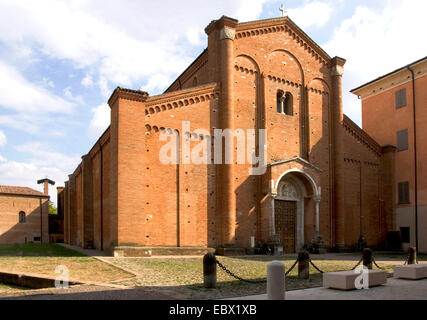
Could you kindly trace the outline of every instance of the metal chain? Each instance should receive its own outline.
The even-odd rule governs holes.
[[[215,258],[215,260],[218,266],[229,275],[237,280],[249,283],[256,284],[266,283],[267,281],[267,279],[257,280],[250,280],[242,278],[238,276],[232,272],[225,266]],[[286,277],[295,267],[298,263],[299,260],[297,259],[293,265],[285,274]]]
[[[298,257],[297,259],[294,263],[292,267],[285,273],[285,276],[287,276],[295,267],[298,263],[299,261]]]
[[[319,272],[323,274],[324,272],[320,269],[313,263],[311,259],[309,259],[310,264]]]
[[[376,262],[374,258],[372,258],[372,261],[376,267],[382,270],[383,270],[383,268],[379,266]]]
[[[350,270],[354,270],[362,263],[363,259],[364,258],[360,259],[360,261]]]
[[[240,281],[246,282],[249,283],[258,284],[267,282],[267,279],[259,280],[256,281],[252,280],[244,279],[236,275],[232,272],[229,270],[222,264],[216,259],[215,260],[216,262],[220,268],[224,270],[227,274],[236,279]]]

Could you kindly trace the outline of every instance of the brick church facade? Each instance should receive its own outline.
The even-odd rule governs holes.
[[[388,231],[394,230],[394,205],[395,189],[393,176],[396,147],[380,145],[342,113],[342,79],[345,60],[338,57],[332,58],[287,17],[242,23],[224,16],[207,26],[208,47],[161,96],[149,96],[146,92],[117,88],[108,101],[111,108],[111,124],[69,178],[59,196],[64,204],[65,242],[84,247],[92,247],[126,255],[146,255],[165,252],[216,249],[222,253],[279,237],[285,252],[295,252],[314,239],[322,239],[327,248],[351,248],[362,234],[370,247],[383,244]],[[256,156],[266,151],[267,167],[263,175],[250,174],[254,166],[247,161],[239,163],[236,145],[225,143],[223,151],[235,155],[231,164],[197,164],[183,160],[176,164],[163,165],[158,157],[167,141],[159,141],[166,131],[178,137],[177,149],[181,160],[186,146],[193,148],[205,140],[213,161],[215,129],[254,130],[257,142],[262,128],[267,133],[266,144],[255,143]]]

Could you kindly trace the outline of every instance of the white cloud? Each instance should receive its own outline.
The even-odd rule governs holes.
[[[0,41],[23,48],[36,49],[51,57],[71,61],[76,69],[91,68],[94,72],[92,80],[99,85],[104,96],[108,96],[108,88],[120,85],[132,87],[157,74],[166,75],[171,78],[183,71],[191,61],[194,54],[183,39],[187,39],[191,45],[200,45],[207,40],[203,31],[208,22],[223,15],[227,15],[243,20],[251,20],[257,18],[262,10],[262,5],[268,0],[233,0],[203,1],[203,9],[195,13],[193,9],[201,6],[200,0],[188,0],[184,3],[171,0],[156,2],[130,0],[124,5],[119,1],[57,1],[50,0],[40,1],[23,0],[19,1],[3,0],[0,4],[1,17],[0,22]],[[152,87],[153,93],[157,93],[167,87],[167,83],[158,83],[156,87]],[[26,21],[18,25],[16,21]],[[87,79],[86,84],[91,83]]]
[[[144,91],[151,92],[157,88],[164,85],[165,84],[171,84],[173,80],[168,75],[162,74],[156,74],[149,77],[146,84],[142,86],[141,87],[140,89]]]
[[[262,12],[263,6],[265,3],[269,1],[270,0],[245,0],[243,1],[234,1],[236,6],[235,11],[235,18],[236,18],[244,22],[245,21],[251,21],[257,19]]]
[[[42,86],[38,86],[28,81],[16,70],[12,67],[0,61],[0,105],[8,109],[19,111],[23,111],[27,113],[34,113],[55,112],[68,113],[72,111],[73,104],[51,93]]]
[[[7,160],[3,158],[6,161],[2,161],[0,156],[0,181],[5,185],[22,186],[26,186],[42,192],[43,187],[37,184],[37,180],[47,177],[56,182],[55,188],[50,188],[49,192],[52,201],[56,204],[56,198],[55,191],[56,186],[63,186],[64,182],[68,180],[68,172],[72,171],[61,170],[53,166],[47,167],[35,165],[34,163],[28,162],[7,161]]]
[[[291,19],[300,27],[304,29],[311,27],[321,27],[325,25],[329,20],[333,11],[333,4],[328,2],[315,1],[311,2],[307,2],[301,7],[293,9],[288,9],[288,14]]]
[[[7,139],[4,133],[2,133],[4,132],[0,130],[0,147],[2,147],[6,145],[7,143]]]
[[[63,90],[65,97],[69,98],[68,99],[73,101],[79,104],[84,104],[84,101],[82,95],[74,96],[71,91],[71,87],[69,86]]]
[[[55,85],[53,81],[46,77],[45,77],[41,80],[43,80],[44,87],[45,86],[52,88],[55,88]]]
[[[110,124],[110,117],[111,111],[109,106],[106,103],[92,109],[93,117],[90,123],[89,130],[88,134],[91,139],[95,139],[99,138],[102,133],[107,129]]]
[[[16,150],[28,156],[28,159],[24,161],[16,161],[8,160],[0,156],[0,181],[6,185],[25,186],[42,191],[42,186],[37,185],[37,180],[47,177],[56,182],[56,186],[64,186],[64,181],[68,181],[68,174],[74,171],[81,160],[79,156],[70,156],[51,150],[46,143],[36,142],[33,142],[22,145],[16,146]],[[56,202],[55,187],[50,189],[51,200]]]
[[[92,75],[88,74],[86,74],[86,76],[82,79],[81,84],[86,87],[90,87],[94,85],[94,84],[93,80]]]
[[[332,39],[322,46],[326,51],[347,59],[343,81],[344,93],[344,102],[345,112],[353,119],[361,125],[360,100],[348,92],[356,87],[425,56],[427,51],[427,41],[423,41],[420,37],[420,30],[427,30],[427,19],[424,18],[427,11],[427,2],[422,0],[414,0],[412,1],[388,1],[385,7],[378,11],[362,6],[358,7],[351,18],[344,20],[339,27],[335,29]]]
[[[79,156],[69,156],[49,149],[47,143],[35,142],[31,142],[26,144],[16,146],[15,149],[21,153],[28,154],[31,158],[30,162],[35,165],[41,167],[48,167],[50,166],[65,170],[74,170],[80,161],[81,160]]]
[[[23,131],[30,134],[36,134],[39,130],[41,125],[46,123],[50,119],[47,117],[42,115],[32,114],[27,114],[23,112],[21,113],[16,113],[12,114],[0,115],[0,124],[11,128]]]

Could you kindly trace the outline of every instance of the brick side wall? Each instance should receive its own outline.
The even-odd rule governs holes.
[[[48,199],[42,197],[42,209],[40,206],[40,198],[32,197],[5,195],[0,195],[0,244],[15,243],[35,242],[34,237],[42,237],[42,242],[49,242],[48,225]],[[26,223],[19,223],[19,212],[22,211],[26,213]],[[40,216],[42,212],[42,218]]]

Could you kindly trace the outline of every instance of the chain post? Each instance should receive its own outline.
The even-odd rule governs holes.
[[[203,267],[204,283],[204,287],[207,288],[214,288],[216,287],[217,277],[217,267],[215,255],[212,253],[208,253],[204,256],[203,261]]]
[[[362,252],[362,256],[363,266],[367,267],[370,270],[372,270],[373,266],[373,253],[372,249],[368,248],[364,248]]]
[[[414,247],[410,247],[408,250],[408,259],[407,263],[408,265],[413,264],[417,264],[417,253],[415,248]]]
[[[298,254],[298,278],[301,279],[309,279],[310,277],[310,258],[309,253],[305,250],[301,250]]]

